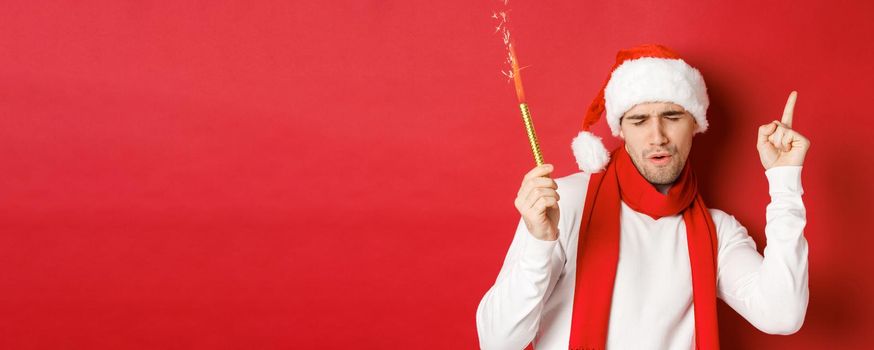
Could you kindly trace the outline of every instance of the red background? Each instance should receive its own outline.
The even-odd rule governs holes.
[[[120,1],[56,3],[5,1],[0,4],[0,306],[0,349],[213,348],[476,348],[475,310],[481,297],[493,283],[519,218],[512,203],[523,174],[534,165],[511,88],[500,74],[504,52],[490,16],[498,1],[356,1],[170,2]],[[652,41],[672,46],[703,72],[711,94],[710,132],[697,136],[692,158],[710,205],[733,214],[747,226],[762,250],[767,184],[755,149],[756,127],[780,116],[789,90],[799,90],[794,127],[813,141],[803,172],[810,248],[810,305],[802,331],[789,337],[764,335],[720,302],[721,337],[724,348],[864,348],[874,322],[870,218],[872,189],[871,128],[873,6],[866,1],[599,2],[511,0],[511,24],[524,70],[526,88],[545,158],[564,176],[576,171],[569,145],[582,120],[582,113],[602,83],[618,49]],[[603,120],[597,131],[608,136]]]

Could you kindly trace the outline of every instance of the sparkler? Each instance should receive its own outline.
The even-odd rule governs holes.
[[[501,72],[509,79],[513,79],[518,102],[526,132],[534,157],[535,161],[538,166],[544,164],[543,158],[535,131],[529,108],[525,96],[520,72],[523,67],[520,68],[519,62],[515,50],[515,46],[510,36],[508,25],[508,10],[493,13],[492,18],[498,20],[498,25],[495,32],[501,32],[504,43],[508,53],[507,61],[510,66],[510,70]],[[503,4],[507,5],[508,0],[502,0]]]

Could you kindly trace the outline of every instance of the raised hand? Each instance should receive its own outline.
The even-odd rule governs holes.
[[[529,232],[536,238],[542,240],[556,240],[558,236],[558,223],[560,212],[558,202],[560,198],[556,190],[558,185],[549,176],[553,169],[552,164],[544,164],[534,168],[525,175],[515,200],[514,205],[520,213]]]
[[[792,129],[794,107],[797,97],[797,92],[793,91],[789,96],[783,114],[781,121],[775,120],[759,127],[758,136],[757,147],[763,167],[767,170],[773,167],[780,166],[798,166],[802,165],[806,154],[810,146],[810,141],[805,137],[796,131]]]

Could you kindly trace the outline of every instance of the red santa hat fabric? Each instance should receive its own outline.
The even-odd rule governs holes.
[[[649,102],[670,102],[680,105],[694,117],[698,126],[695,133],[707,131],[708,125],[706,114],[709,103],[706,87],[703,77],[699,71],[682,60],[676,52],[662,45],[648,44],[618,51],[616,61],[606,82],[587,110],[582,126],[582,130],[573,140],[572,149],[580,170],[591,173],[601,172],[609,161],[609,154],[600,138],[589,131],[591,127],[604,112],[613,136],[619,136],[621,116],[637,104]]]

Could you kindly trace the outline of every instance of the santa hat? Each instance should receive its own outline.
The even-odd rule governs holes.
[[[705,132],[708,126],[706,115],[709,102],[703,77],[699,71],[682,60],[676,52],[662,45],[643,45],[619,51],[610,76],[591,104],[585,116],[582,126],[582,131],[573,139],[572,149],[580,170],[591,173],[602,171],[609,162],[609,154],[600,138],[589,131],[590,127],[596,122],[604,111],[613,136],[619,136],[620,119],[626,112],[637,104],[649,102],[670,102],[680,105],[694,117],[698,126],[696,133]]]

